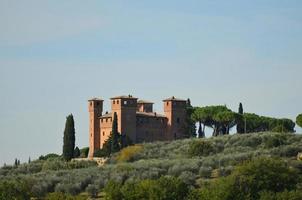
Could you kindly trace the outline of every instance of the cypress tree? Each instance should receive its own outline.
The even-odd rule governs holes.
[[[67,115],[66,121],[64,133],[63,144],[63,158],[68,161],[72,159],[74,156],[75,138],[75,132],[74,123],[74,119],[72,114],[71,113],[68,117]]]
[[[241,102],[239,105],[239,109],[238,113],[242,115],[243,113],[243,107]]]
[[[118,132],[118,128],[117,115],[115,111],[113,118],[112,130],[111,145],[111,153],[114,153],[119,151],[120,149],[119,138],[120,136]]]
[[[241,102],[239,105],[239,107],[238,112],[240,117],[239,118],[237,122],[237,133],[244,133],[244,128],[243,113],[243,106]]]
[[[191,102],[189,98],[188,97],[186,104],[186,118],[185,137],[189,138],[190,137],[196,137],[196,128],[194,120],[192,118],[192,114],[193,114],[195,109],[193,107],[191,104]]]

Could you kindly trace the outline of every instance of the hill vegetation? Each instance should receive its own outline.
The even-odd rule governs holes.
[[[68,162],[60,156],[52,154],[41,157],[37,160],[15,166],[3,166],[0,170],[0,199],[11,199],[15,197],[19,199],[28,199],[32,197],[50,199],[87,199],[88,196],[92,197],[112,199],[158,199],[159,196],[163,199],[301,199],[302,183],[301,179],[302,169],[302,162],[296,159],[298,152],[302,152],[302,135],[289,133],[280,133],[264,132],[245,134],[227,135],[205,139],[194,138],[167,142],[158,142],[129,146],[112,155],[106,164],[100,167],[93,161],[74,161]]]

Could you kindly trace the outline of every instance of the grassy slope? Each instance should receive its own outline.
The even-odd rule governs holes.
[[[0,169],[0,180],[20,178],[26,180],[31,180],[33,190],[34,194],[41,195],[53,191],[61,191],[73,194],[83,192],[88,185],[92,185],[98,188],[102,188],[108,180],[114,180],[120,182],[138,180],[150,178],[158,178],[163,175],[169,175],[178,177],[188,184],[197,186],[201,182],[213,177],[228,175],[237,164],[254,157],[265,156],[271,156],[282,157],[289,160],[289,164],[296,165],[295,158],[298,152],[302,152],[302,135],[292,134],[268,133],[257,133],[253,134],[226,136],[206,139],[211,142],[214,148],[213,152],[209,156],[201,157],[191,157],[188,153],[189,146],[191,142],[200,139],[188,139],[169,142],[159,142],[143,144],[141,150],[136,150],[136,153],[128,156],[129,161],[125,162],[117,162],[120,152],[112,158],[109,163],[100,168],[93,164],[73,165],[71,166],[59,160],[39,161],[35,161],[29,164],[23,164],[17,168],[12,168],[8,167]],[[77,167],[83,167],[79,169],[73,169]]]

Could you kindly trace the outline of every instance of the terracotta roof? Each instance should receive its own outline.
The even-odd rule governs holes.
[[[139,99],[137,98],[136,98],[131,95],[120,95],[122,96],[118,96],[110,98],[111,99]]]
[[[164,102],[167,101],[187,101],[183,99],[176,98],[173,96],[169,98],[163,100]]]
[[[107,117],[111,118],[112,117],[112,113],[107,113],[103,115],[99,118],[109,118]]]
[[[155,113],[140,112],[136,112],[137,117],[138,116],[151,117],[153,117],[166,118],[166,116],[161,114]]]
[[[92,98],[87,101],[105,101],[99,98]]]
[[[136,103],[141,104],[155,104],[153,102],[144,100],[140,100]]]

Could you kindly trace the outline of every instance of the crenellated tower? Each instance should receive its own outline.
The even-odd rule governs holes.
[[[136,142],[136,118],[137,102],[137,98],[133,97],[130,95],[126,96],[119,96],[111,98],[112,115],[115,111],[117,113],[118,123],[118,129],[119,133],[130,138],[132,142]]]
[[[184,138],[184,136],[186,129],[186,100],[178,99],[173,96],[173,97],[163,100],[164,104],[164,113],[168,120],[167,124],[166,139],[169,140]]]
[[[88,100],[89,120],[89,158],[92,158],[94,154],[94,152],[98,149],[100,149],[100,123],[99,119],[102,115],[103,109],[103,101],[102,99],[94,98],[89,100]]]

